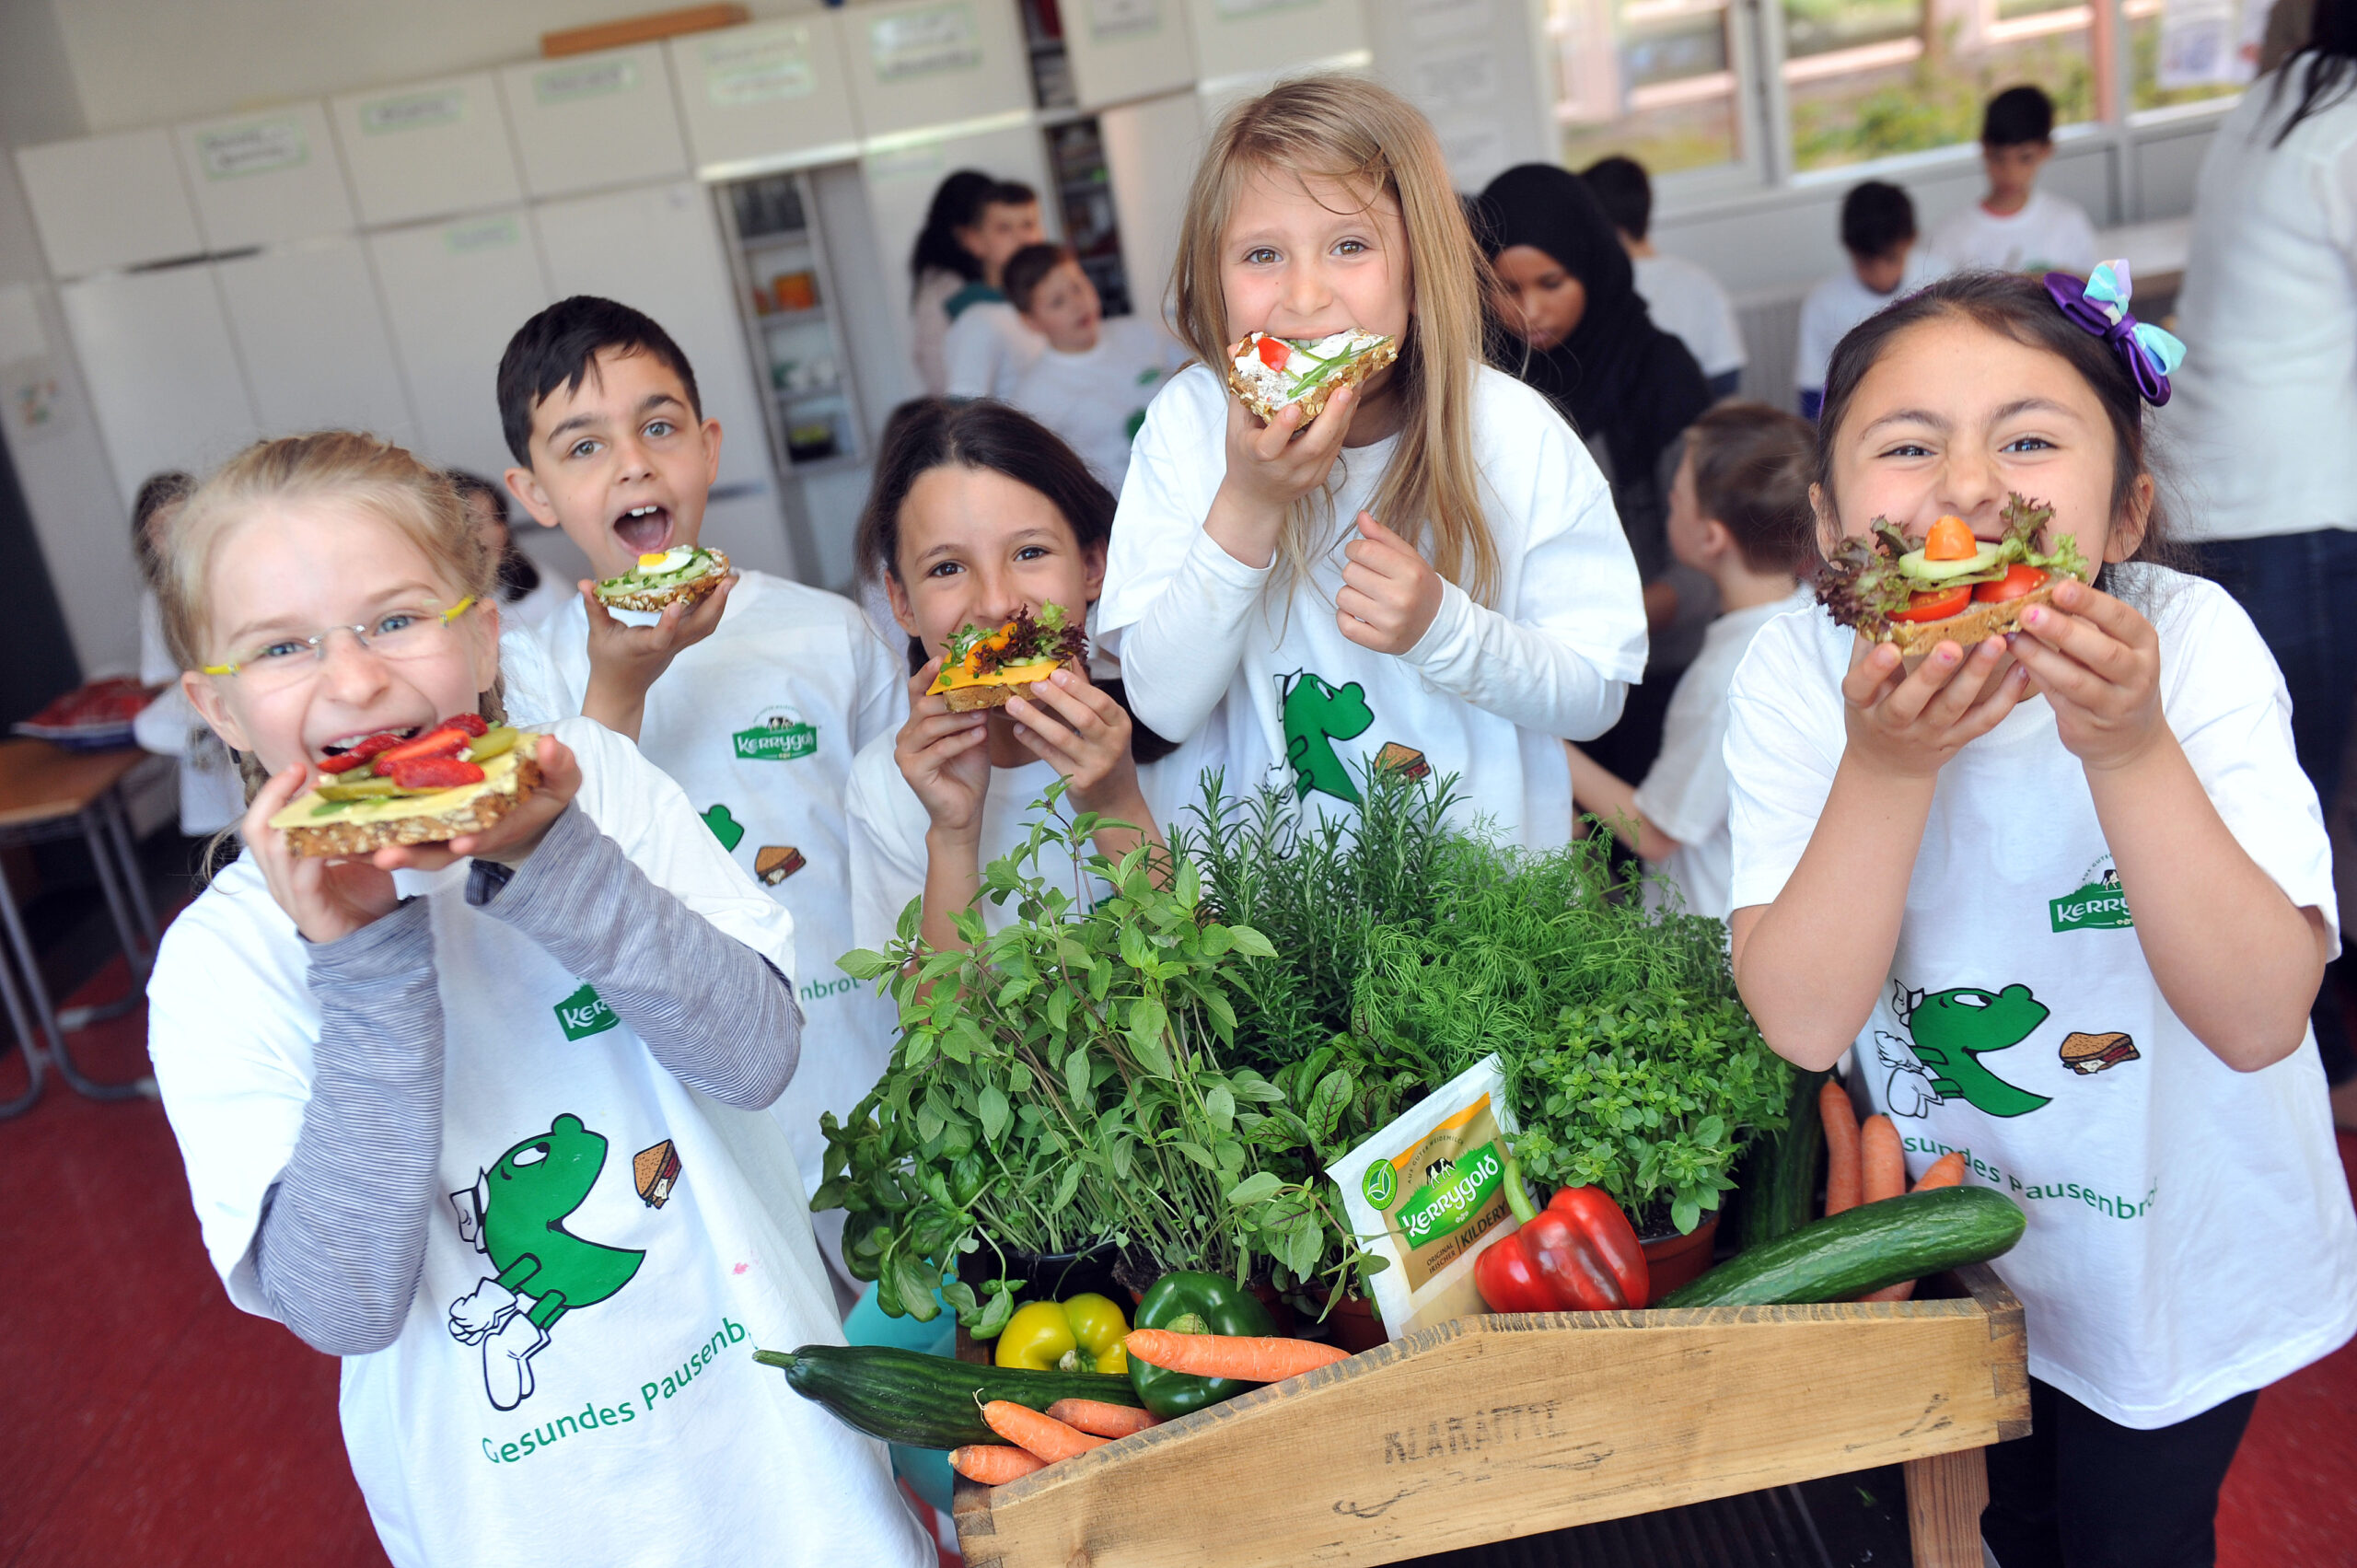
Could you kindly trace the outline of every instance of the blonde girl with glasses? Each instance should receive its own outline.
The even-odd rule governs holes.
[[[1560,739],[1589,739],[1611,725],[1645,659],[1646,639],[1637,574],[1596,463],[1545,398],[1483,363],[1485,268],[1429,123],[1394,93],[1356,77],[1311,75],[1238,104],[1215,131],[1188,200],[1174,286],[1177,329],[1202,363],[1174,377],[1150,406],[1123,483],[1095,629],[1118,653],[1137,720],[1181,742],[1204,732],[1234,790],[1271,783],[1346,810],[1372,765],[1457,777],[1466,813],[1488,817],[1508,838],[1538,847],[1562,842],[1572,828],[1571,778]],[[1250,331],[1307,341],[1354,328],[1399,339],[1399,360],[1305,424],[1292,407],[1266,424],[1248,413],[1225,387],[1233,347]]]
[[[346,861],[295,858],[269,818],[319,778],[319,761],[373,734],[412,731],[460,712],[500,717],[495,572],[447,478],[374,437],[331,432],[258,444],[202,485],[165,543],[160,588],[166,628],[190,701],[249,767],[243,852],[169,928],[150,986],[151,1051],[210,1254],[234,1302],[344,1361],[341,1406],[350,1458],[389,1558],[400,1566],[493,1562],[932,1562],[931,1548],[897,1500],[882,1453],[749,1360],[754,1346],[842,1341],[785,1134],[765,1112],[795,1071],[800,1036],[789,916],[738,870],[677,788],[622,739],[579,717],[532,738],[544,784],[486,833]]]

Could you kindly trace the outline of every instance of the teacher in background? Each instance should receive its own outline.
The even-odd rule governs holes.
[[[1655,323],[1635,287],[1632,262],[1600,203],[1580,177],[1555,166],[1530,164],[1512,168],[1492,180],[1468,214],[1492,263],[1494,308],[1506,334],[1492,360],[1547,397],[1597,459],[1645,586],[1650,652],[1643,683],[1630,691],[1620,722],[1584,749],[1601,766],[1623,778],[1643,778],[1658,751],[1669,695],[1718,609],[1711,579],[1673,562],[1665,532],[1668,501],[1686,429],[1713,401],[1703,372],[1684,343]]]
[[[2246,608],[2282,669],[2292,698],[2296,754],[2328,811],[2336,798],[2357,689],[2357,0],[2317,0],[2305,45],[2253,85],[2214,134],[2199,179],[2190,245],[2176,329],[2189,349],[2161,419],[2188,499],[2177,530],[2201,551],[2203,567]],[[2346,956],[2331,965],[2311,1016],[2340,1120],[2357,1116],[2357,1068],[2340,1004],[2340,982],[2351,976]]]

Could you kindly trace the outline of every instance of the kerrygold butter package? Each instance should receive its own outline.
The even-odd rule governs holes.
[[[1329,1167],[1362,1245],[1389,1262],[1369,1279],[1388,1337],[1396,1341],[1412,1328],[1487,1311],[1472,1282],[1473,1260],[1483,1246],[1515,1228],[1502,1185],[1507,1137],[1514,1132],[1499,1056],[1492,1054],[1458,1075]]]

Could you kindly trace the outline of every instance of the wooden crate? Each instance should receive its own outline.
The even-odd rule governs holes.
[[[995,1489],[960,1482],[955,1513],[960,1545],[974,1568],[1176,1568],[1374,1564],[1888,1464],[1907,1464],[1917,1568],[1979,1568],[1983,1446],[2029,1430],[2021,1305],[1985,1266],[1952,1275],[1945,1298],[1876,1304],[1469,1318],[1437,1326],[1291,1382],[1266,1388]]]

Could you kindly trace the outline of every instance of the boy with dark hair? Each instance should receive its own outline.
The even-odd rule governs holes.
[[[1016,181],[1001,181],[991,193],[975,226],[958,232],[958,239],[973,252],[982,270],[982,277],[953,295],[945,307],[952,320],[942,349],[947,375],[947,394],[954,397],[1005,397],[1015,382],[1037,358],[1043,345],[1037,333],[1025,325],[1008,302],[1004,287],[1004,269],[1017,250],[1043,240],[1039,201],[1032,187]]]
[[[1654,196],[1646,169],[1632,158],[1615,155],[1594,163],[1581,173],[1631,259],[1635,287],[1657,325],[1682,340],[1699,363],[1715,398],[1734,394],[1747,359],[1735,309],[1724,290],[1706,269],[1686,259],[1659,251],[1648,237]]]
[[[797,993],[807,1019],[799,1069],[773,1110],[786,1128],[807,1190],[818,1186],[823,1156],[820,1113],[846,1114],[881,1074],[890,1033],[871,993],[842,976],[834,961],[852,947],[845,796],[853,757],[869,739],[896,731],[903,715],[905,674],[857,607],[842,598],[758,572],[742,572],[691,607],[676,601],[658,613],[608,610],[588,583],[537,632],[510,631],[501,645],[510,715],[525,724],[583,714],[635,740],[645,757],[679,784],[723,846],[794,915]],[[696,548],[723,438],[718,421],[702,416],[691,366],[657,322],[615,301],[579,296],[545,308],[516,331],[498,368],[502,420],[517,465],[504,475],[510,494],[542,526],[563,529],[601,579],[625,575],[644,559]],[[841,1211],[814,1217],[823,1250],[840,1272]]]
[[[1813,575],[1817,560],[1809,490],[1814,470],[1815,435],[1805,420],[1758,402],[1727,402],[1706,412],[1689,429],[1670,499],[1666,534],[1675,558],[1713,580],[1722,609],[1676,687],[1665,718],[1661,750],[1642,784],[1632,786],[1568,742],[1575,809],[1599,818],[1656,871],[1645,896],[1657,903],[1674,889],[1688,912],[1724,920],[1731,911],[1730,784],[1723,754],[1731,683],[1753,636],[1777,615],[1809,606],[1812,595],[1799,580]]]
[[[1065,248],[1043,244],[1025,248],[1007,262],[1004,282],[1010,303],[1046,345],[1039,359],[1016,382],[1006,400],[1062,437],[1087,464],[1098,482],[1118,497],[1127,470],[1132,441],[1144,421],[1146,406],[1167,377],[1187,363],[1187,354],[1155,321],[1136,315],[1103,319],[1098,294],[1077,261]]]
[[[1821,404],[1826,373],[1834,347],[1850,330],[1902,294],[1922,286],[1945,269],[1919,246],[1914,205],[1905,191],[1886,182],[1868,180],[1853,188],[1844,196],[1839,231],[1851,265],[1822,279],[1807,295],[1801,312],[1794,370],[1801,413],[1814,420]]]
[[[1988,101],[1980,141],[1989,190],[1983,199],[1944,221],[1933,236],[1933,249],[1956,267],[1986,267],[2008,273],[2065,271],[2084,277],[2097,261],[2096,231],[2084,209],[2066,198],[2036,190],[2038,174],[2053,154],[2054,105],[2038,87],[2025,84],[2004,89]]]

